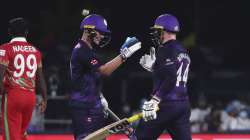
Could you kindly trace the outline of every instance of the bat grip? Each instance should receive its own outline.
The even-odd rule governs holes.
[[[139,114],[136,114],[126,120],[130,123],[131,123],[136,121],[142,118],[143,116],[143,114],[141,113],[137,113]],[[159,107],[157,107],[157,111],[159,111]]]
[[[126,120],[130,123],[131,123],[136,121],[142,118],[143,114],[142,116],[142,113],[137,113],[139,114],[134,115]]]

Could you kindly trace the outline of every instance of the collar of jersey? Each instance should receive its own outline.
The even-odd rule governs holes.
[[[94,48],[92,48],[88,47],[87,43],[80,39],[79,38],[79,43],[84,47],[90,50],[95,51],[97,50]]]
[[[177,41],[175,40],[168,40],[168,41],[162,44],[164,46],[173,42],[173,41]]]
[[[22,37],[17,37],[13,38],[10,42],[15,42],[16,41],[23,42],[27,42],[26,38]]]

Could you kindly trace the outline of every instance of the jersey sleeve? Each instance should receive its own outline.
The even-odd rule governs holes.
[[[172,52],[163,51],[159,52],[157,63],[158,63],[156,67],[155,68],[162,77],[163,75],[163,77],[175,75],[176,66],[175,68],[177,61],[177,57],[178,53],[176,52]]]
[[[6,48],[2,46],[0,48],[0,64],[7,66],[9,65],[10,57],[8,52]]]
[[[99,67],[103,64],[95,53],[90,50],[88,50],[81,48],[80,50],[79,48],[78,57],[78,58],[81,62],[82,63],[88,66],[91,70],[96,71],[97,71]]]
[[[154,86],[153,93],[155,95],[160,98],[162,98],[165,90],[174,86],[175,86],[173,81],[177,80],[176,79],[176,66],[178,62],[177,59],[177,54],[176,52],[172,52],[163,51],[159,52],[156,63],[157,63],[154,69],[159,77],[163,78],[162,79],[160,83],[157,83],[157,86]]]

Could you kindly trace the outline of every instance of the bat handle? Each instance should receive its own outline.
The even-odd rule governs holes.
[[[136,121],[142,118],[143,116],[143,114],[141,113],[137,113],[139,114],[136,114],[126,120],[130,123],[131,123]],[[159,107],[157,107],[157,111],[159,111]]]
[[[134,122],[142,118],[143,114],[142,116],[142,113],[138,113],[138,114],[131,116],[133,117],[128,118],[127,122],[128,121],[130,123]]]

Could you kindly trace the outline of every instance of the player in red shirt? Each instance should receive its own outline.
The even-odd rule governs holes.
[[[31,118],[33,109],[36,103],[35,96],[36,90],[40,90],[43,98],[43,101],[39,104],[42,112],[44,112],[46,108],[46,85],[43,74],[42,69],[41,53],[31,44],[26,41],[26,39],[28,32],[28,25],[26,20],[22,18],[16,18],[9,21],[9,33],[12,39],[9,43],[4,44],[0,46],[0,92],[2,95],[2,116],[3,138],[5,140],[26,140],[27,138],[25,133]]]

